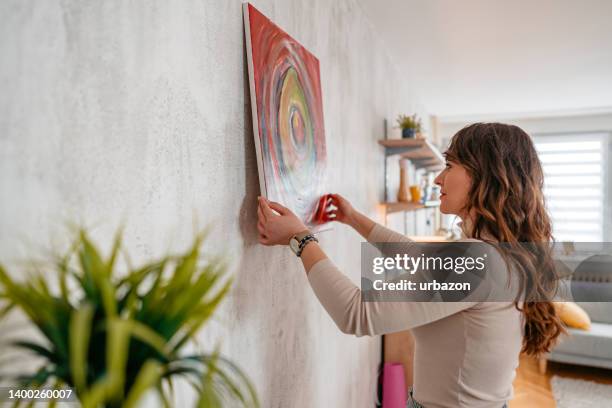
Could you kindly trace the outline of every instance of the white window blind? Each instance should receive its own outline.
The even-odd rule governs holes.
[[[553,225],[553,235],[557,241],[590,242],[602,242],[604,238],[605,209],[608,178],[607,158],[608,150],[608,133],[538,135],[533,138],[544,172],[544,193]]]

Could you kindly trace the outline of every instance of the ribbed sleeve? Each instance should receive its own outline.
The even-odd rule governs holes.
[[[474,302],[449,302],[445,303],[419,302],[387,302],[363,301],[361,290],[328,259],[324,259],[312,266],[308,274],[308,280],[315,294],[324,308],[342,332],[358,336],[382,334],[406,330],[432,322],[466,309],[474,305]]]

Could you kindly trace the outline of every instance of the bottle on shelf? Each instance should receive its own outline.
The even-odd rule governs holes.
[[[410,196],[408,188],[408,160],[404,159],[399,160],[400,166],[400,178],[397,199],[398,202],[406,202],[410,201]]]
[[[421,200],[421,188],[417,185],[411,185],[410,188],[411,201],[414,203],[419,203]]]

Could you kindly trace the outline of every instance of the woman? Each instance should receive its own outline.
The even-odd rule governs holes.
[[[343,332],[358,335],[376,335],[410,329],[415,339],[414,382],[408,406],[443,407],[504,407],[512,396],[512,385],[520,351],[535,355],[548,351],[563,329],[552,305],[549,301],[555,275],[550,258],[538,252],[519,249],[515,257],[499,248],[503,259],[515,258],[518,262],[506,264],[508,276],[518,281],[523,291],[521,299],[536,299],[540,301],[521,301],[518,295],[514,302],[362,302],[360,289],[337,269],[315,240],[306,240],[300,255],[310,283],[318,299]],[[454,136],[445,154],[447,167],[434,180],[441,188],[441,213],[459,215],[464,240],[507,243],[534,242],[546,243],[552,240],[550,219],[545,211],[542,168],[530,137],[518,127],[496,123],[477,123],[461,130]],[[260,197],[258,210],[260,242],[265,245],[286,245],[294,235],[304,236],[307,232],[303,223],[287,208]],[[351,226],[370,242],[410,242],[408,238],[378,224],[354,209],[345,198],[335,194],[331,196],[335,207],[329,215],[337,221]]]

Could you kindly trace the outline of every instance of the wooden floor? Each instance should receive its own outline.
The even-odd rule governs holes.
[[[555,375],[598,382],[601,383],[612,384],[612,370],[601,369],[549,362],[546,374],[539,374],[537,361],[533,358],[521,355],[519,367],[514,383],[514,398],[510,404],[510,408],[555,408],[556,406],[552,393],[550,383],[550,378]]]

